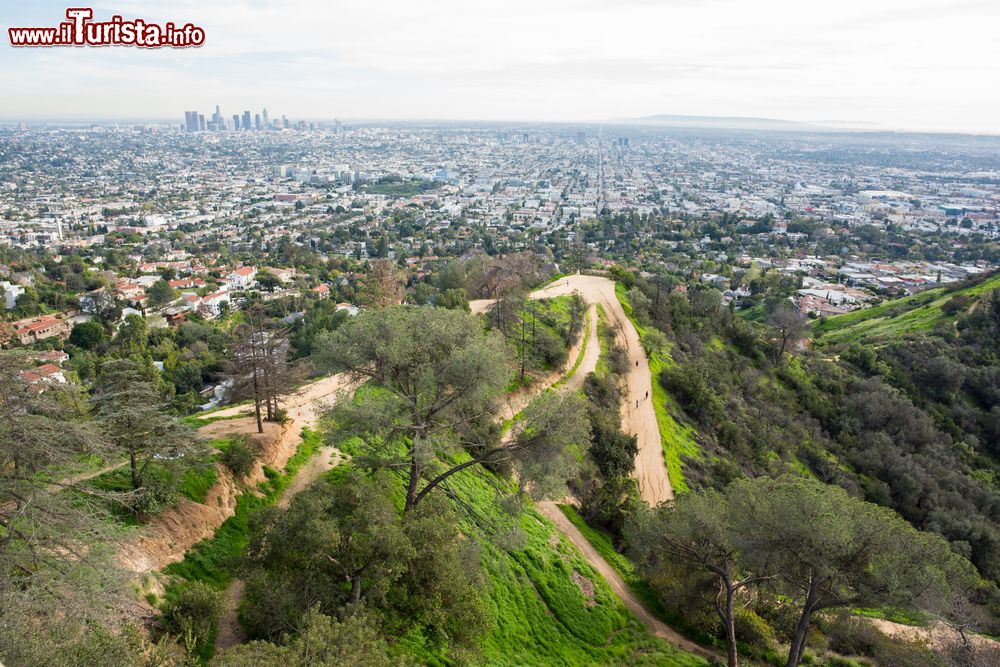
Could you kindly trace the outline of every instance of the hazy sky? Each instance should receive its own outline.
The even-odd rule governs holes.
[[[758,116],[807,121],[866,121],[888,128],[1000,132],[1000,2],[993,0],[333,0],[93,0],[97,19],[119,14],[161,22],[194,23],[206,29],[206,45],[195,49],[80,48],[12,49],[6,37],[7,26],[55,25],[63,18],[67,2],[0,0],[0,118],[63,117],[148,117],[182,120],[185,108],[209,113],[218,102],[227,116],[247,108],[295,118],[359,118],[596,121],[659,114]]]

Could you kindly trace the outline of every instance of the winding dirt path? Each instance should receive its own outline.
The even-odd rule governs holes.
[[[617,334],[617,338],[628,354],[629,369],[625,376],[626,393],[622,413],[622,430],[637,437],[639,450],[633,475],[637,481],[642,499],[651,506],[673,499],[674,494],[665,463],[661,439],[652,400],[652,379],[646,355],[635,327],[626,315],[616,295],[614,281],[600,276],[572,275],[558,280],[530,294],[531,299],[540,299],[570,295],[577,291],[591,307],[600,304]],[[492,300],[476,300],[469,303],[473,313],[483,313],[491,306]],[[581,383],[587,372],[582,365],[572,379]],[[599,354],[599,346],[594,335],[594,365]],[[591,325],[596,329],[596,317]]]
[[[303,427],[314,428],[318,421],[318,416],[328,404],[342,392],[352,391],[357,386],[344,373],[322,378],[304,386],[285,401],[284,406],[292,420],[289,432],[297,436]],[[232,647],[246,640],[238,615],[238,609],[244,593],[244,582],[234,578],[227,589],[223,612],[219,620],[215,644],[217,650]],[[334,446],[325,445],[299,470],[292,482],[284,491],[277,503],[277,507],[287,507],[291,499],[323,474],[339,464],[344,456]],[[252,414],[252,406],[239,406],[212,413],[216,416],[229,416],[246,413]],[[213,426],[225,431],[230,420],[211,423],[203,428],[202,435],[209,435]]]
[[[579,550],[586,560],[607,582],[612,590],[631,611],[653,634],[680,649],[705,658],[711,658],[717,654],[687,639],[654,616],[631,592],[621,577],[603,558],[580,531],[568,519],[553,501],[543,501],[536,503],[537,510],[555,524],[556,528]]]
[[[661,440],[652,401],[652,379],[646,356],[635,327],[627,317],[616,295],[614,282],[603,277],[577,275],[563,278],[529,295],[533,299],[549,298],[578,292],[589,305],[589,339],[580,364],[564,384],[572,390],[580,389],[587,374],[595,370],[600,354],[596,305],[600,304],[629,355],[629,370],[625,377],[626,395],[622,413],[622,426],[625,431],[637,435],[639,448],[635,474],[643,500],[653,506],[670,499],[674,496],[663,457]],[[585,559],[606,581],[625,606],[655,635],[680,649],[705,658],[718,655],[689,640],[655,617],[629,589],[621,577],[552,501],[542,501],[535,505],[581,553]],[[473,313],[484,313],[492,303],[489,299],[469,302]],[[578,353],[569,355],[570,363],[574,363]]]
[[[290,431],[297,436],[304,427],[315,427],[320,413],[340,392],[353,391],[358,384],[346,374],[342,373],[324,377],[304,385],[282,401],[282,407],[286,409],[290,420]],[[231,417],[237,415],[253,415],[253,405],[240,405],[210,413],[209,417]]]
[[[219,619],[215,643],[216,650],[228,648],[244,642],[246,638],[238,616],[239,605],[243,597],[245,585],[242,580],[233,579],[227,589],[222,613]],[[280,508],[286,508],[293,497],[306,488],[323,474],[337,466],[344,457],[334,446],[323,446],[298,472],[292,482],[284,491],[276,506]]]

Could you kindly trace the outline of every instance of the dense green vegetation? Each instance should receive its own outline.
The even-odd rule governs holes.
[[[478,587],[485,613],[485,634],[478,639],[478,646],[470,647],[473,664],[507,665],[522,664],[619,664],[624,661],[639,664],[676,665],[699,665],[704,661],[687,656],[650,637],[570,544],[560,537],[549,521],[529,508],[511,513],[496,501],[495,484],[509,484],[491,476],[465,472],[452,478],[447,503],[436,510],[437,521],[447,521],[448,512],[457,512],[455,519],[466,540],[476,544],[482,579]],[[428,625],[412,626],[412,620],[406,620],[408,629],[390,651],[413,656],[423,663],[440,664],[463,653],[458,638],[443,638]],[[344,466],[317,483],[317,491],[328,485],[336,487],[353,479]],[[383,626],[400,628],[391,607],[378,607],[384,603],[371,602],[367,609],[381,613]],[[401,510],[405,493],[404,479],[397,477],[391,496]],[[447,567],[447,563],[436,563],[424,567]]]
[[[776,317],[781,299],[764,304],[766,325],[739,318],[719,305],[718,291],[692,288],[685,294],[659,289],[655,283],[627,276],[631,289],[619,287],[646,336],[653,326],[669,336],[670,358],[652,357],[664,395],[655,396],[658,409],[669,412],[675,404],[684,427],[697,441],[701,456],[692,453],[680,459],[687,484],[699,496],[711,489],[726,490],[734,480],[785,475],[799,476],[842,487],[852,496],[892,509],[918,529],[944,536],[953,552],[971,561],[984,579],[970,594],[980,609],[976,626],[988,630],[995,628],[996,611],[998,490],[996,486],[998,402],[997,352],[1000,348],[1000,299],[995,276],[977,284],[921,298],[917,305],[896,302],[874,317],[855,315],[847,325],[834,318],[816,326],[829,326],[822,349],[799,351],[792,344],[798,324],[793,315]],[[890,338],[874,338],[871,322],[899,324]],[[772,618],[763,620],[771,638],[783,632]],[[690,621],[698,619],[693,607],[676,609]],[[893,320],[884,316],[896,308]],[[919,318],[925,325],[910,327]]]
[[[704,665],[651,636],[578,552],[531,503],[572,493],[578,505],[561,508],[652,613],[700,641],[767,664],[965,666],[982,656],[965,648],[959,658],[887,638],[855,620],[859,613],[913,621],[942,618],[966,630],[998,631],[1000,552],[998,471],[1000,296],[993,279],[892,304],[865,317],[814,323],[821,345],[798,346],[806,321],[783,295],[762,292],[795,287],[794,277],[760,278],[759,322],[742,318],[721,304],[721,292],[662,275],[645,278],[617,269],[617,293],[650,358],[653,400],[666,464],[679,500],[650,512],[639,500],[633,473],[637,441],[621,430],[622,379],[631,365],[600,308],[597,340],[584,333],[580,347],[601,346],[599,366],[575,393],[560,382],[501,424],[502,405],[512,392],[565,365],[568,349],[587,324],[587,310],[576,296],[530,302],[525,292],[540,275],[538,259],[525,254],[457,261],[406,286],[399,265],[384,259],[349,284],[366,308],[350,318],[328,301],[312,302],[306,315],[286,318],[289,302],[253,302],[213,323],[193,322],[159,332],[138,319],[79,330],[72,349],[74,376],[84,388],[34,395],[6,391],[35,430],[0,415],[7,446],[28,466],[33,500],[53,511],[33,540],[7,540],[0,604],[29,613],[63,650],[83,653],[115,642],[94,631],[94,644],[66,639],[83,626],[37,613],[55,577],[26,584],[25,573],[68,572],[77,609],[112,607],[93,572],[51,556],[85,539],[88,560],[104,558],[103,534],[143,523],[181,498],[204,503],[221,469],[245,485],[230,519],[163,572],[166,586],[157,633],[170,656],[157,663],[274,664],[619,664]],[[229,436],[199,447],[188,430],[220,419],[212,414],[184,417],[207,378],[229,377],[235,400],[245,399],[275,422],[285,418],[278,399],[309,372],[345,371],[367,382],[324,414],[322,435],[310,430],[283,472],[265,468],[263,483],[246,483],[258,453],[251,440]],[[253,642],[212,657],[223,592],[236,576],[247,585],[239,616]],[[298,469],[326,440],[352,457],[280,507],[276,503]],[[60,472],[124,459],[130,462],[61,494],[44,491]],[[19,649],[3,640],[4,656],[57,655],[37,644]],[[497,305],[483,316],[469,315],[466,298],[494,298]],[[93,624],[129,637],[130,627],[95,612]],[[25,490],[25,479],[11,476],[0,489],[9,500]],[[56,433],[58,456],[29,449]],[[69,542],[57,535],[66,509],[73,511]],[[145,661],[122,649],[124,665]]]

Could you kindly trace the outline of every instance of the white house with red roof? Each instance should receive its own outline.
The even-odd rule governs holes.
[[[228,291],[220,291],[202,297],[200,304],[206,308],[212,317],[217,317],[221,312],[223,303],[231,304],[231,297]]]
[[[66,384],[67,380],[60,367],[52,363],[48,363],[33,369],[28,369],[20,371],[20,376],[27,382],[31,390],[40,393],[44,391],[47,385],[58,384]]]
[[[336,307],[336,311],[346,311],[348,315],[353,316],[357,315],[359,311],[358,307],[352,304],[348,303],[338,303]]]
[[[236,269],[229,273],[227,277],[227,286],[232,290],[239,290],[246,289],[254,284],[257,271],[254,267],[243,266]]]

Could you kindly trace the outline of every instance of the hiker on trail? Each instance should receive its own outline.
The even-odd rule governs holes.
[[[645,394],[645,398],[648,399],[649,397],[649,391],[647,390]]]
[[[639,366],[639,362],[640,361],[636,360],[636,364],[635,364],[637,368]]]
[[[640,401],[636,400],[636,408],[640,407],[639,406],[639,402]]]

